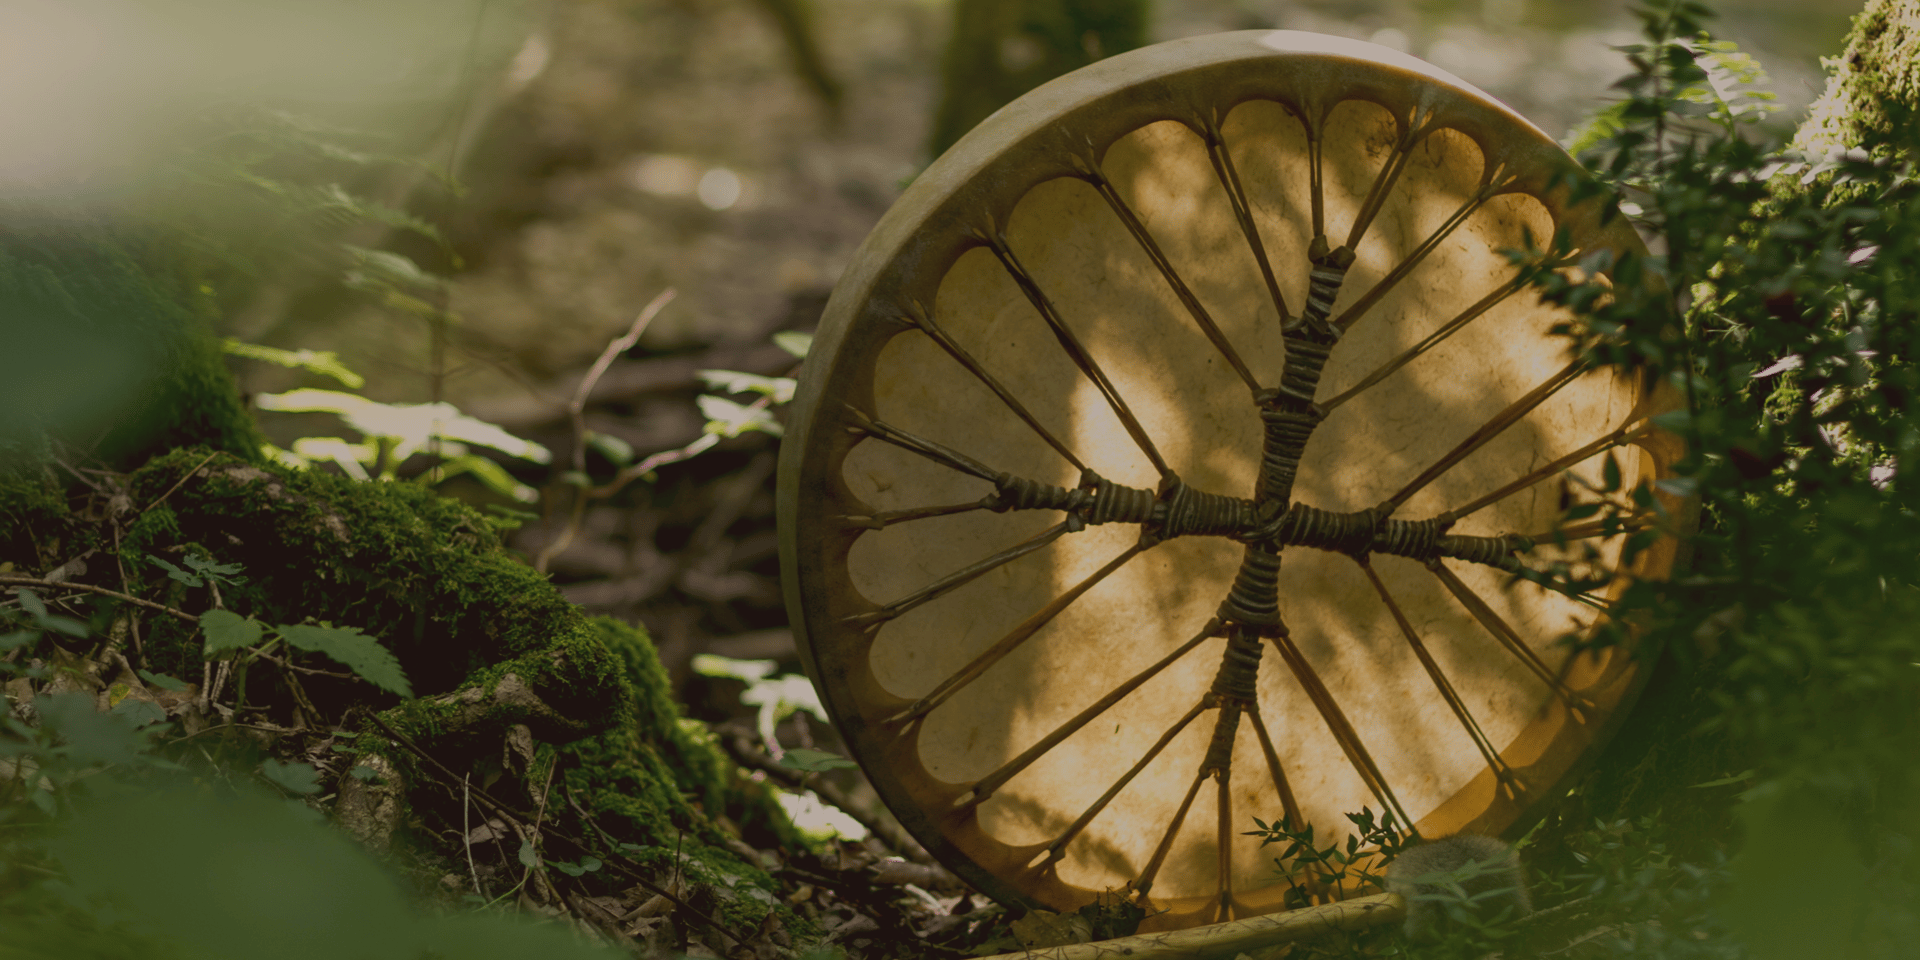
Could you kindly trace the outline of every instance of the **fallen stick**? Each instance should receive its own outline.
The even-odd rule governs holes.
[[[982,960],[1116,960],[1224,960],[1242,953],[1255,954],[1265,949],[1342,930],[1349,931],[1404,921],[1406,904],[1399,894],[1384,893],[1328,904],[1201,927],[1080,944],[1030,949],[988,957]]]

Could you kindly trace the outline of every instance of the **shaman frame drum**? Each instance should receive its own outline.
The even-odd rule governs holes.
[[[1510,253],[1565,232],[1578,256],[1643,249],[1627,223],[1571,206],[1562,178],[1578,169],[1551,139],[1493,99],[1423,62],[1371,44],[1297,32],[1249,31],[1176,41],[1114,57],[1052,82],[996,113],[918,178],[867,239],[835,291],[807,362],[781,459],[779,516],[786,594],[802,657],[850,749],[901,822],[943,863],[993,897],[1065,910],[1117,893],[1150,909],[1146,929],[1181,927],[1282,909],[1288,884],[1249,832],[1254,817],[1315,825],[1326,843],[1364,806],[1428,836],[1514,831],[1622,716],[1643,676],[1627,650],[1575,655],[1557,639],[1588,633],[1631,578],[1665,576],[1676,556],[1669,537],[1622,563],[1621,525],[1567,520],[1669,471],[1680,445],[1651,425],[1659,394],[1634,373],[1582,364]],[[1555,558],[1595,570],[1605,585],[1574,597],[1514,576]]]

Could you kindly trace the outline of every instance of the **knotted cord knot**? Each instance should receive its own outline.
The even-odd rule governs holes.
[[[1146,524],[1154,520],[1157,505],[1153,491],[1118,485],[1088,470],[1083,473],[1082,486],[1093,488],[1092,504],[1086,514],[1086,519],[1089,524],[1120,523]]]
[[[1315,236],[1310,245],[1309,256],[1312,267],[1306,305],[1300,316],[1282,330],[1287,335],[1289,351],[1295,346],[1296,334],[1329,347],[1339,339],[1340,331],[1327,320],[1346,274],[1355,259],[1354,251],[1345,246],[1332,249],[1325,235]]]
[[[1193,534],[1212,535],[1237,535],[1253,526],[1255,521],[1255,504],[1249,500],[1205,492],[1187,485],[1170,472],[1162,484],[1162,490],[1156,510],[1158,536],[1164,539]]]
[[[1386,520],[1382,526],[1372,548],[1376,551],[1410,558],[1423,562],[1438,556],[1440,539],[1453,522],[1451,517],[1443,515],[1423,521]]]
[[[1277,592],[1277,575],[1280,565],[1280,555],[1269,550],[1265,544],[1249,543],[1227,598],[1218,609],[1217,618],[1229,624],[1238,624],[1251,628],[1260,636],[1274,636],[1285,632],[1278,613]]]
[[[1372,550],[1376,534],[1387,514],[1381,507],[1350,513],[1334,513],[1295,502],[1290,509],[1281,533],[1281,542],[1287,545],[1305,545],[1356,556],[1364,555]]]
[[[1516,555],[1531,550],[1533,546],[1531,539],[1516,533],[1497,537],[1487,537],[1464,535],[1445,535],[1437,538],[1435,552],[1436,558],[1441,555],[1495,567],[1512,572],[1520,570],[1521,566]]]
[[[1228,644],[1209,691],[1214,697],[1249,702],[1255,700],[1258,669],[1262,655],[1262,646],[1258,633],[1248,630],[1231,630],[1228,636]]]
[[[1311,405],[1323,370],[1331,351],[1332,343],[1320,343],[1302,337],[1288,337],[1281,381],[1277,389],[1280,394],[1299,405]]]
[[[1071,489],[1005,473],[995,476],[996,492],[982,501],[982,506],[997,512],[1034,509],[1066,511],[1069,530],[1075,532],[1087,526],[1108,523],[1146,524],[1157,519],[1157,504],[1152,491],[1115,484],[1089,469],[1082,472],[1080,486]]]
[[[997,512],[1005,512],[1009,510],[1054,509],[1077,513],[1093,499],[1093,492],[1085,488],[1069,489],[1001,472],[995,479],[996,493],[990,508]]]
[[[1288,522],[1288,511],[1282,503],[1268,501],[1255,506],[1252,524],[1240,531],[1229,536],[1246,544],[1278,539]]]
[[[1322,418],[1318,411],[1309,406],[1303,409],[1263,405],[1259,411],[1266,431],[1262,453],[1259,499],[1264,502],[1283,502],[1289,499],[1304,447]]]

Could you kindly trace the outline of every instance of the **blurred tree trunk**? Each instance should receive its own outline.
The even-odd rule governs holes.
[[[816,38],[817,32],[813,10],[805,0],[754,0],[778,30],[787,47],[795,74],[821,102],[831,121],[836,122],[840,119],[844,90],[843,85],[828,67]]]
[[[932,154],[937,157],[974,126],[1005,104],[1046,81],[1113,54],[1143,45],[1148,17],[1148,0],[955,0],[953,29],[942,65],[942,91],[930,144]]]

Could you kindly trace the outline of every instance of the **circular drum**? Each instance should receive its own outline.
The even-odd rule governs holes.
[[[1114,892],[1147,906],[1151,930],[1281,910],[1287,885],[1250,831],[1255,817],[1315,825],[1328,843],[1363,806],[1431,836],[1512,831],[1602,736],[1638,687],[1634,659],[1620,648],[1572,657],[1559,638],[1588,633],[1628,578],[1665,575],[1675,548],[1664,539],[1621,567],[1622,540],[1585,507],[1666,473],[1678,444],[1650,424],[1656,398],[1637,374],[1583,368],[1556,327],[1572,317],[1541,303],[1508,254],[1566,232],[1573,254],[1641,249],[1629,226],[1570,207],[1560,179],[1577,168],[1548,137],[1490,97],[1421,61],[1371,44],[1303,33],[1251,31],[1176,41],[1114,57],[1052,82],[996,113],[920,176],[862,246],[831,299],[804,374],[781,459],[780,519],[788,601],[801,652],[840,731],[891,809],[935,856],[991,896],[1067,910]],[[1604,584],[1575,598],[1513,575],[1558,557],[1579,556]]]

